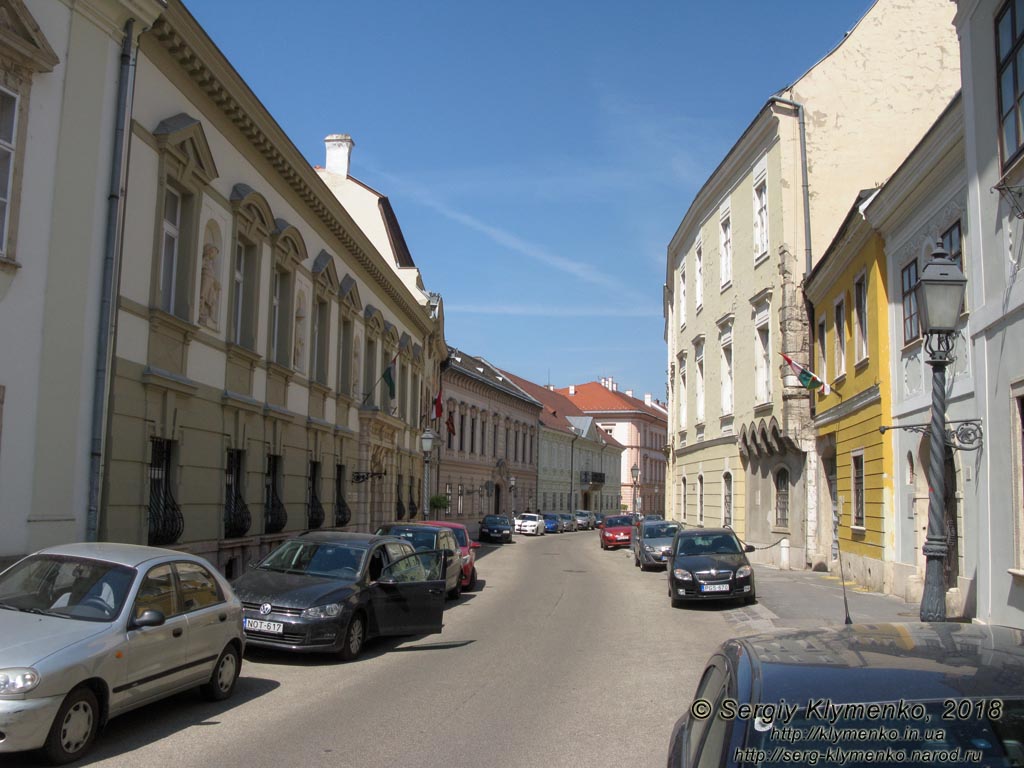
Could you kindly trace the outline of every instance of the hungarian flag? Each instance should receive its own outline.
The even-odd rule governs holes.
[[[452,411],[449,411],[447,418],[446,425],[449,434],[454,435],[456,434],[456,430],[454,420],[454,415]]]
[[[395,370],[395,366],[398,355],[397,353],[392,359],[390,363],[384,372],[382,377],[388,388],[390,398],[393,399],[396,397]]]
[[[442,388],[440,388],[434,401],[434,419],[440,419],[442,415]]]
[[[790,367],[798,379],[800,384],[807,389],[820,391],[825,395],[830,394],[830,389],[827,383],[817,376],[809,369],[799,364],[786,355],[782,354],[783,358]]]

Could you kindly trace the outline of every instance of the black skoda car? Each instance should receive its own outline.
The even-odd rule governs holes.
[[[1024,766],[1024,630],[974,624],[908,622],[794,630],[729,640],[709,659],[692,700],[682,699],[679,707],[686,712],[672,731],[667,764],[671,768],[695,766],[787,766],[949,765],[1006,767]]]
[[[680,529],[676,534],[666,560],[667,564],[669,594],[673,607],[678,607],[688,600],[744,599],[749,603],[756,599],[754,573],[745,553],[754,551],[754,546],[742,544],[730,528],[699,528],[695,529]]]

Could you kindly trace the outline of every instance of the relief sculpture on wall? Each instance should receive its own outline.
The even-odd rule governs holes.
[[[219,272],[220,234],[216,222],[210,221],[206,227],[202,257],[199,305],[199,324],[216,331],[219,314],[219,304],[221,285],[218,278]]]
[[[293,363],[294,368],[299,371],[304,370],[305,350],[305,336],[306,304],[305,294],[300,291],[297,295],[295,318],[294,356]]]

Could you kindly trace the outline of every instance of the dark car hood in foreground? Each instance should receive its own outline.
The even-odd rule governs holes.
[[[741,553],[734,554],[722,554],[688,555],[677,556],[674,560],[674,567],[684,569],[691,572],[714,570],[730,570],[734,571],[743,565],[748,564],[746,557]]]
[[[246,573],[231,585],[240,600],[247,603],[261,603],[268,602],[280,607],[297,608],[303,609],[329,601],[341,601],[348,597],[356,588],[355,582],[316,576],[284,573],[258,569]]]

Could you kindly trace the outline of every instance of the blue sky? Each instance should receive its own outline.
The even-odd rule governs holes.
[[[311,164],[324,164],[324,136],[348,132],[355,141],[350,173],[390,198],[426,285],[445,296],[447,342],[537,383],[563,386],[613,376],[621,388],[666,400],[662,300],[667,244],[697,191],[771,94],[791,83],[834,47],[871,5],[870,0],[630,0],[502,0],[185,0],[187,6]]]

